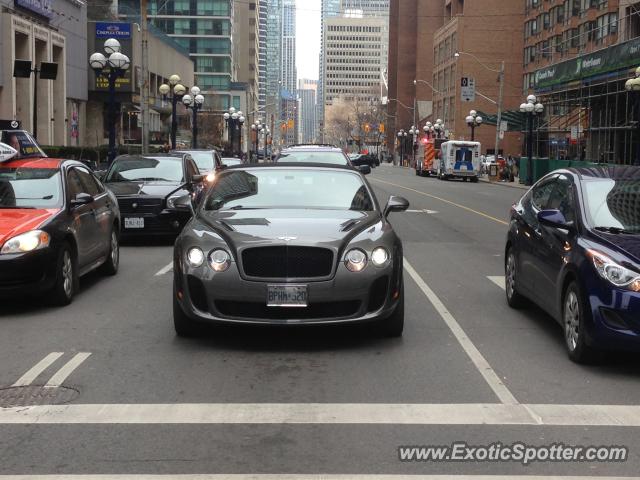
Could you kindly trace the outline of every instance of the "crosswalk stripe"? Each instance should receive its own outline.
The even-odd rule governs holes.
[[[63,355],[63,352],[52,352],[43,358],[43,359],[30,369],[11,386],[15,387],[28,386],[43,372],[52,364],[59,358]]]
[[[563,426],[640,427],[640,405],[580,405],[524,404],[515,405],[493,404],[265,404],[254,404],[77,404],[28,406],[0,408],[0,425],[15,424],[181,424],[305,424],[404,425],[434,425]]]
[[[506,289],[505,277],[503,276],[488,276],[487,278],[496,285],[500,288],[504,290]]]
[[[78,353],[53,375],[46,384],[47,387],[56,387],[61,386],[66,379],[70,376],[72,372],[92,354],[87,352],[86,352]]]
[[[531,475],[407,475],[361,474],[230,474],[160,474],[156,475],[152,474],[101,474],[97,475],[0,475],[0,480],[515,480],[585,480],[589,479],[606,480],[629,480],[630,477],[598,476],[561,476],[547,475],[541,476]]]

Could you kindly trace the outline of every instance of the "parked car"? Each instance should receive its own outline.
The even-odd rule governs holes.
[[[242,159],[233,157],[223,157],[221,160],[223,165],[228,167],[230,166],[234,166],[241,165],[244,163]]]
[[[80,277],[98,268],[108,275],[117,274],[119,263],[120,214],[115,196],[97,179],[88,167],[78,161],[46,158],[33,140],[29,148],[25,142],[31,138],[24,132],[17,150],[0,147],[0,296],[5,298],[20,295],[37,295],[59,305],[70,304],[78,287]]]
[[[176,199],[188,194],[199,200],[203,191],[202,183],[204,179],[191,155],[182,152],[178,154],[150,155],[124,155],[116,158],[104,176],[105,185],[115,193],[123,219],[123,235],[177,235],[192,215],[190,209],[176,204]]]
[[[276,163],[314,163],[347,166],[351,164],[349,159],[341,149],[333,146],[325,145],[294,145],[286,148],[282,150],[276,159]]]
[[[282,163],[256,166],[234,167],[220,173],[193,217],[175,242],[173,304],[174,326],[178,335],[197,334],[199,325],[209,323],[292,325],[364,323],[377,324],[387,336],[402,335],[404,320],[404,300],[402,243],[387,220],[389,213],[408,209],[408,201],[400,197],[391,197],[385,208],[381,209],[371,188],[362,174],[348,166]],[[190,203],[189,196],[181,201]]]
[[[203,149],[195,150],[175,150],[169,153],[177,155],[189,154],[195,162],[200,173],[205,176],[213,173],[223,167],[223,163],[220,155],[216,149]]]
[[[602,349],[640,349],[640,167],[601,167],[560,170],[547,175],[534,185],[512,209],[505,251],[506,291],[508,304],[516,309],[523,306],[525,298],[531,300],[552,315],[563,327],[566,347],[570,358],[578,363],[592,359],[596,351]]]

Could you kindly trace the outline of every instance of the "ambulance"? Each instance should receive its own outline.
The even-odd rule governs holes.
[[[447,141],[441,145],[441,157],[438,165],[437,174],[438,178],[442,180],[447,180],[455,178],[459,178],[465,181],[478,182],[481,165],[480,158],[481,144],[478,142],[462,141]]]

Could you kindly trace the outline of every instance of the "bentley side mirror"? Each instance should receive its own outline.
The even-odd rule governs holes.
[[[385,219],[391,212],[402,212],[406,211],[409,207],[409,201],[403,197],[399,196],[391,196],[388,201],[385,207],[384,212]]]
[[[192,194],[187,194],[177,198],[174,202],[175,208],[182,210],[191,210],[192,214],[195,214],[195,208],[192,196]]]
[[[70,202],[70,206],[72,209],[85,205],[92,203],[94,201],[94,197],[87,193],[78,193]]]
[[[370,166],[368,165],[362,165],[358,167],[359,171],[364,175],[369,175],[371,172],[372,171]]]

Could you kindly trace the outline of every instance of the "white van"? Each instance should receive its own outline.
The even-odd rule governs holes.
[[[462,141],[449,141],[442,144],[441,149],[441,158],[437,174],[439,179],[443,180],[447,180],[451,178],[461,178],[465,181],[477,182],[480,172],[480,158],[481,144],[478,142]]]

